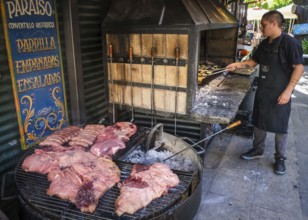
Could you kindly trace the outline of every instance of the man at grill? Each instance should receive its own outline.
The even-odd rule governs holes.
[[[285,162],[285,156],[289,118],[291,110],[291,96],[294,88],[304,72],[302,47],[298,41],[290,36],[282,32],[283,26],[285,21],[283,15],[279,12],[275,10],[264,14],[261,21],[261,31],[266,38],[263,40],[253,55],[251,59],[241,62],[232,63],[227,66],[228,71],[232,71],[240,67],[253,67],[259,64],[260,66],[258,81],[258,86],[255,97],[253,113],[254,136],[253,143],[253,148],[240,156],[244,159],[249,160],[262,157],[264,150],[267,132],[271,132],[275,133],[275,157],[274,172],[279,175],[283,175],[286,171]]]

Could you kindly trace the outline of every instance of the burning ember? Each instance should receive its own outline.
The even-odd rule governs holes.
[[[167,150],[158,151],[154,150],[149,150],[147,153],[140,149],[138,149],[131,153],[125,160],[125,161],[135,163],[144,164],[148,162],[149,161],[157,162],[161,162],[165,159],[175,154]],[[193,161],[190,160],[179,155],[177,155],[163,162],[164,163],[168,165],[171,169],[178,170],[186,171],[188,172],[196,170],[197,168]]]

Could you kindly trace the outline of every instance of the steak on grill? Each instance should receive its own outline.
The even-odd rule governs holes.
[[[38,154],[36,153],[26,157],[22,164],[22,167],[25,171],[30,172],[35,172],[43,174],[46,174],[50,172],[51,170],[58,169],[59,166],[58,163],[57,159],[56,159],[54,154],[51,154],[47,152],[42,152]]]
[[[97,125],[91,124],[93,125],[86,125],[84,129],[81,130],[79,134],[71,139],[68,144],[71,146],[78,145],[76,146],[88,147],[92,145],[96,139],[98,135],[104,131],[105,127],[104,125]]]
[[[96,159],[96,156],[89,152],[85,152],[82,147],[68,147],[54,146],[50,146],[42,149],[35,149],[35,153],[26,157],[22,164],[23,169],[28,172],[35,172],[43,174],[48,174],[51,170],[69,167],[74,163],[80,163]]]
[[[80,176],[71,168],[65,168],[67,169],[59,170],[61,169],[50,171],[48,175],[48,180],[52,182],[51,183],[47,191],[47,194],[52,196],[56,196],[62,199],[67,200],[73,203],[75,203],[75,199],[80,188],[83,182],[81,176]]]
[[[124,142],[120,140],[116,139],[110,139],[102,142],[95,143],[91,148],[90,151],[93,155],[99,156],[103,156],[108,155],[106,156],[111,156],[117,153],[118,150],[123,149],[126,147]]]
[[[103,142],[110,139],[118,139],[124,142],[127,142],[131,136],[135,134],[137,130],[137,126],[129,122],[118,122],[114,124],[114,125],[106,127],[104,131],[97,137],[96,143]]]
[[[81,131],[81,128],[77,126],[70,126],[57,131],[50,135],[38,145],[42,146],[60,146],[66,142],[70,140],[75,136]]]
[[[47,195],[56,196],[62,199],[67,200],[73,203],[83,212],[87,212],[91,213],[95,210],[99,200],[104,194],[108,190],[120,181],[120,171],[116,164],[108,157],[100,157],[93,160],[72,163],[70,167],[61,170],[59,169],[50,171],[48,175],[48,179],[51,183],[47,191]]]
[[[77,207],[81,209],[82,212],[87,212],[92,213],[95,209],[98,203],[99,199],[105,192],[116,184],[120,181],[120,171],[117,165],[112,161],[110,157],[100,157],[95,160],[84,163],[76,163],[72,164],[72,168],[81,176],[83,180],[83,184],[79,190],[76,199],[76,203]]]
[[[159,198],[163,195],[167,193],[170,188],[174,187],[179,184],[179,179],[177,175],[173,173],[167,165],[160,163],[156,163],[149,166],[137,164],[133,166],[132,171],[129,178],[124,181],[120,186],[120,194],[115,203],[117,216],[120,216],[124,213],[134,214],[138,210],[142,208],[147,206],[152,200]]]

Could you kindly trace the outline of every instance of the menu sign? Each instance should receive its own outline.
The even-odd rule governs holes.
[[[5,36],[11,75],[14,92],[15,103],[21,137],[21,145],[24,150],[36,144],[42,139],[54,131],[67,126],[67,110],[61,52],[59,38],[58,26],[55,2],[52,0],[1,0],[1,11],[4,27]]]

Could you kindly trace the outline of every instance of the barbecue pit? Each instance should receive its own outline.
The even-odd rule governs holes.
[[[72,204],[56,197],[47,196],[46,191],[49,185],[46,175],[26,172],[20,167],[25,157],[33,153],[35,148],[27,150],[23,158],[17,166],[15,172],[15,177],[18,194],[18,198],[21,209],[21,215],[25,219],[105,219],[163,219],[175,217],[178,219],[192,219],[197,212],[200,204],[202,186],[201,182],[202,172],[202,162],[196,151],[192,148],[182,153],[181,156],[193,161],[196,166],[196,170],[189,172],[178,170],[173,170],[178,176],[180,180],[180,184],[171,190],[167,194],[160,198],[151,202],[148,206],[138,211],[132,215],[125,214],[119,218],[115,213],[115,200],[119,194],[119,189],[115,186],[107,192],[100,200],[95,212],[91,214],[83,213]],[[149,133],[148,129],[139,129],[136,134],[130,139],[124,152],[118,152],[114,159],[121,171],[121,182],[129,176],[133,163],[126,162],[121,159],[126,157],[127,152],[132,152],[137,148],[144,145],[147,139],[144,135]],[[163,147],[168,151],[176,152],[190,145],[186,142],[172,135],[163,132],[161,141],[165,143]],[[189,212],[186,211],[189,206]]]
[[[234,61],[236,53],[237,31],[238,22],[227,9],[216,1],[196,0],[173,0],[167,1],[145,0],[133,0],[129,1],[121,0],[114,0],[111,4],[102,25],[103,41],[104,67],[108,70],[109,100],[113,107],[110,111],[114,116],[116,111],[125,107],[133,111],[160,115],[170,117],[178,117],[208,123],[208,117],[192,117],[197,93],[199,89],[198,82],[200,69],[204,65],[211,66],[211,74]]]

